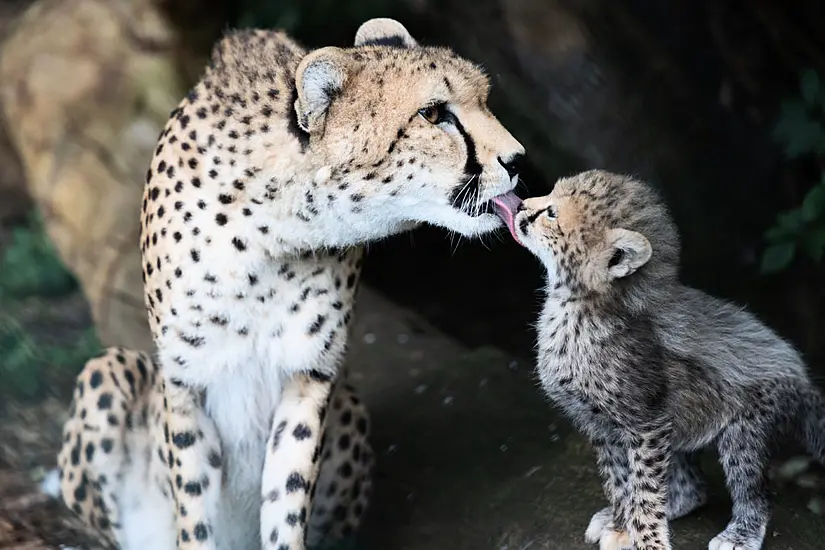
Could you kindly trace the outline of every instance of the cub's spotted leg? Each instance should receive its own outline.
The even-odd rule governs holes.
[[[272,424],[271,433],[268,439],[262,479],[261,536],[264,549],[279,550],[304,550],[307,533],[308,518],[311,511],[311,499],[318,473],[326,411],[333,379],[320,373],[296,374],[285,385]]]
[[[738,419],[731,423],[719,437],[718,450],[733,504],[732,518],[725,530],[710,541],[709,550],[759,550],[762,546],[770,514],[767,475],[769,460],[768,436],[771,432],[771,421],[758,410],[748,419]]]
[[[671,454],[670,439],[670,425],[650,425],[633,436],[629,457],[630,465],[628,531],[636,550],[667,550],[671,549],[667,519],[667,480]]]
[[[164,443],[159,449],[159,454],[165,454],[172,476],[171,488],[175,498],[176,506],[177,545],[179,549],[194,550],[216,550],[214,528],[221,488],[222,464],[220,440],[213,422],[206,415],[200,405],[200,395],[196,390],[188,388],[173,380],[165,380],[163,385],[165,414]]]
[[[372,448],[369,442],[369,419],[367,410],[351,385],[338,383],[332,391],[331,406],[324,434],[323,454],[312,505],[307,540],[307,546],[316,547],[323,542],[337,542],[348,538],[355,533],[368,506],[371,495],[372,473],[374,461]]]
[[[602,548],[618,549],[631,548],[629,537],[625,530],[627,522],[627,516],[629,468],[629,449],[626,443],[622,442],[619,437],[611,435],[604,438],[595,438],[592,442],[595,448],[597,456],[597,466],[603,481],[603,489],[610,505],[596,513],[592,518],[585,533],[585,540],[590,543],[601,542]]]
[[[670,521],[687,515],[705,504],[707,500],[707,487],[702,475],[699,463],[699,453],[678,452],[673,454],[669,471],[668,488],[667,516]]]
[[[599,470],[605,471],[613,465],[613,473],[605,476],[605,491],[611,501],[611,495],[621,495],[617,504],[619,512],[616,520],[612,507],[606,507],[595,514],[591,520],[585,536],[587,542],[594,543],[603,541],[606,548],[632,549],[630,538],[625,531],[615,529],[615,525],[626,525],[626,513],[621,502],[627,489],[627,484],[616,483],[617,480],[627,480],[629,476],[628,454],[626,450],[613,446],[601,446],[602,441],[597,448]],[[671,461],[668,480],[667,513],[668,521],[685,516],[705,504],[707,500],[707,487],[700,470],[698,453],[673,453]]]

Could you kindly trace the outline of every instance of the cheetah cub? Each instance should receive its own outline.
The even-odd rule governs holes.
[[[680,246],[677,230],[664,204],[649,185],[631,178],[600,171],[590,171],[559,181],[550,195],[499,208],[514,238],[541,260],[546,269],[546,299],[538,327],[538,371],[544,391],[587,436],[595,448],[609,506],[594,515],[585,534],[586,541],[607,549],[661,550],[671,548],[668,520],[684,516],[706,502],[706,493],[697,462],[697,451],[712,444],[717,447],[733,504],[732,518],[725,530],[710,541],[709,550],[755,550],[762,547],[770,512],[766,472],[772,443],[778,435],[797,435],[820,462],[825,460],[825,402],[810,381],[798,351],[745,310],[679,283],[678,274]]]

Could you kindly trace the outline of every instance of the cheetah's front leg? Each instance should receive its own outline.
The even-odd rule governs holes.
[[[667,481],[671,452],[670,438],[671,430],[669,423],[650,425],[639,434],[634,434],[629,455],[630,473],[628,498],[629,496],[628,532],[636,550],[670,550],[667,514]]]
[[[269,550],[304,550],[312,495],[318,474],[327,404],[332,385],[332,378],[313,373],[309,375],[297,374],[285,384],[280,403],[274,416],[264,464],[262,484],[261,528],[262,548]]]
[[[176,508],[177,545],[179,549],[196,550],[216,550],[214,528],[221,488],[222,464],[220,440],[213,422],[207,416],[200,405],[200,396],[196,390],[171,382],[167,379],[164,383],[164,403],[166,418],[164,429],[165,448],[159,451],[165,455],[171,474],[170,485],[175,498]]]

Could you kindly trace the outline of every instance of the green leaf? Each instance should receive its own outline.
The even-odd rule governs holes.
[[[788,231],[781,227],[775,225],[767,230],[764,235],[766,240],[772,243],[780,241],[786,240],[792,235],[789,235]]]
[[[818,152],[825,141],[825,131],[820,122],[811,118],[808,112],[808,107],[804,102],[797,100],[786,100],[781,103],[778,119],[772,133],[773,139],[785,148],[786,157],[793,158],[812,152]]]
[[[764,273],[775,273],[787,267],[793,260],[796,250],[796,243],[792,242],[784,242],[771,245],[764,251],[761,264],[761,271]]]
[[[820,225],[820,226],[807,233],[803,242],[806,252],[811,259],[818,263],[822,260],[823,254],[825,251],[825,225]]]
[[[804,223],[801,211],[802,210],[796,209],[778,213],[777,218],[778,226],[783,229],[792,233],[796,233],[803,227]]]
[[[806,222],[812,222],[819,218],[819,217],[825,208],[825,186],[820,184],[812,188],[806,195],[803,201],[801,212],[802,212],[802,219]]]
[[[808,70],[803,73],[801,80],[801,89],[803,98],[808,105],[815,105],[815,104],[820,92],[820,79],[818,73],[813,70]]]
[[[817,152],[822,142],[825,141],[825,132],[822,127],[818,122],[810,121],[804,121],[793,129],[793,133],[786,142],[786,155],[790,158],[797,158],[803,155],[813,152]]]

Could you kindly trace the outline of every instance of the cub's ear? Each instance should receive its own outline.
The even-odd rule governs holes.
[[[322,130],[326,114],[332,102],[343,90],[352,67],[352,61],[342,49],[334,47],[325,47],[314,51],[305,56],[298,65],[295,77],[298,97],[295,104],[299,126],[306,132],[311,133]]]
[[[390,46],[404,48],[414,48],[418,46],[416,41],[402,24],[394,19],[386,18],[375,18],[367,21],[360,26],[356,34],[354,45],[357,47],[362,46],[377,45]]]
[[[640,233],[624,229],[618,228],[607,231],[608,254],[607,267],[609,275],[613,279],[625,277],[632,274],[649,261],[652,254],[652,248],[648,239]]]

